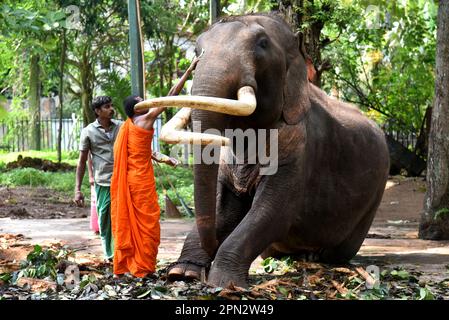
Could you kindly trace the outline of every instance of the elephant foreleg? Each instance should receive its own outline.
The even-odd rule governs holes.
[[[250,209],[253,199],[247,195],[238,196],[231,191],[226,185],[220,182],[218,185],[217,208],[217,236],[220,244],[224,242],[225,240],[233,231],[245,216]]]
[[[210,267],[211,259],[208,255],[201,247],[198,231],[196,225],[195,225],[185,240],[181,254],[177,262],[169,268],[167,277],[170,281],[191,280],[199,280],[201,276],[201,269]]]
[[[218,286],[223,287],[228,286],[231,282],[238,286],[246,287],[249,267],[254,259],[268,247],[271,243],[284,239],[287,235],[290,228],[294,213],[297,194],[290,192],[293,188],[299,192],[299,183],[295,185],[291,179],[285,179],[284,176],[291,176],[294,174],[288,169],[284,169],[284,174],[278,171],[278,175],[264,177],[260,183],[256,192],[252,206],[247,214],[220,246],[215,257],[214,263],[209,274],[208,283],[214,286]]]

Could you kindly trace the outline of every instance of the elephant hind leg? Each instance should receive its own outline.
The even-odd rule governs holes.
[[[350,235],[344,240],[336,246],[331,248],[321,249],[319,255],[319,261],[327,263],[345,263],[352,259],[356,255],[360,248],[367,234],[372,223],[374,217],[377,210],[378,204],[376,204],[373,210],[369,211],[356,226]]]

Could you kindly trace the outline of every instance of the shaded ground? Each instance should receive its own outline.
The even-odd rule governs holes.
[[[269,265],[262,266],[260,257],[251,265],[250,280],[250,290],[235,288],[219,290],[208,288],[200,283],[187,284],[183,282],[167,283],[165,277],[165,269],[169,263],[175,261],[179,254],[185,237],[193,225],[193,221],[169,219],[161,222],[161,243],[158,256],[159,277],[155,279],[123,279],[118,282],[112,279],[110,267],[102,265],[100,241],[88,228],[89,218],[39,220],[33,219],[21,220],[6,218],[0,219],[0,252],[0,274],[2,266],[24,258],[32,248],[30,244],[38,243],[49,247],[60,246],[66,244],[78,250],[74,259],[84,274],[96,274],[95,280],[90,281],[93,287],[85,285],[77,291],[62,290],[47,292],[36,296],[25,288],[11,287],[2,293],[8,298],[20,296],[27,298],[76,299],[185,299],[189,298],[202,299],[224,298],[229,299],[321,299],[403,299],[449,299],[449,241],[426,241],[417,239],[417,232],[425,189],[425,183],[422,178],[413,179],[398,177],[393,177],[388,183],[380,208],[366,240],[358,254],[348,265],[332,266],[303,262],[268,261]],[[365,286],[373,280],[365,271],[375,267],[380,273],[380,281],[373,290],[367,290]],[[84,207],[84,214],[88,214],[89,209]],[[41,201],[36,197],[35,207]]]

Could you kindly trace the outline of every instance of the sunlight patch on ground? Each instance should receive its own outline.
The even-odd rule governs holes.
[[[387,190],[399,184],[398,182],[393,181],[389,180],[386,185],[385,190]]]

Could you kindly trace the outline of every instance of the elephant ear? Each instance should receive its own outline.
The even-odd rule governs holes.
[[[286,123],[290,125],[296,124],[300,121],[310,108],[309,89],[309,82],[307,79],[307,69],[304,60],[300,54],[298,53],[290,62],[288,67],[284,89],[284,96],[283,117]]]

